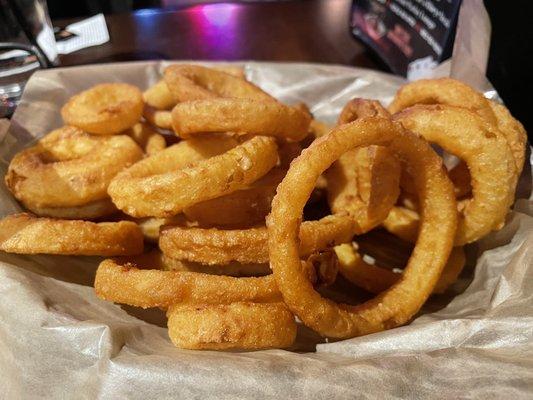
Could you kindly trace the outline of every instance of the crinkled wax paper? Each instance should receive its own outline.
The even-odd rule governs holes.
[[[447,297],[431,298],[424,312],[408,326],[345,341],[318,344],[315,352],[273,350],[253,352],[219,352],[178,350],[172,345],[167,335],[162,312],[128,309],[97,299],[91,286],[99,259],[86,257],[25,256],[0,253],[0,398],[101,398],[105,399],[188,398],[208,399],[223,398],[306,398],[310,399],[353,398],[526,398],[533,393],[533,205],[527,197],[518,200],[505,228],[468,248],[470,258],[478,262],[466,270]],[[99,82],[116,81],[133,83],[144,89],[158,80],[163,64],[155,62],[87,66],[37,72],[30,81],[8,131],[0,136],[0,171],[3,176],[11,156],[50,130],[61,125],[59,108],[73,94]],[[346,67],[300,64],[244,63],[247,77],[287,104],[305,100],[318,119],[333,122],[344,103],[354,96],[376,98],[387,104],[403,80],[373,71]],[[2,183],[0,190],[0,213],[4,215],[18,211],[19,207]],[[522,192],[528,193],[532,178],[526,177]]]

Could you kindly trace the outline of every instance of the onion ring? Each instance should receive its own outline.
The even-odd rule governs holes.
[[[470,173],[467,164],[461,160],[455,166],[447,170],[448,176],[454,185],[455,194],[457,199],[461,199],[471,197],[472,192],[471,179]],[[409,175],[402,171],[400,179],[400,186],[402,190],[402,195],[413,196],[416,192],[412,179]]]
[[[280,301],[280,295],[275,281],[272,275],[261,277],[240,278],[181,271],[164,271],[153,269],[137,269],[134,264],[126,262],[122,265],[117,260],[107,259],[100,264],[96,273],[94,286],[97,296],[102,299],[144,308],[157,307],[166,308],[174,304],[183,302],[192,303],[202,303],[225,304],[242,301],[261,302],[273,302]]]
[[[109,256],[141,254],[143,250],[143,239],[141,231],[135,223],[127,221],[96,223],[85,221],[62,220],[36,217],[25,213],[7,216],[0,221],[0,250],[11,253],[26,254],[92,255]]]
[[[164,254],[159,250],[152,250],[154,251],[131,257],[121,257],[121,264],[128,263],[142,269],[146,269],[153,268],[168,271],[184,271],[215,275],[221,275],[237,277],[254,277],[270,275],[271,271],[269,264],[265,263],[242,264],[237,262],[233,262],[223,265],[208,265],[182,260],[173,259]],[[306,260],[302,260],[302,265],[306,271],[309,280],[315,285],[319,285],[326,286],[333,283],[338,272],[337,258],[331,249],[327,251],[313,254]]]
[[[352,150],[342,155],[326,172],[326,176],[328,184],[328,199],[331,209],[335,213],[347,212],[357,223],[356,234],[361,234],[369,231],[378,225],[385,219],[396,202],[400,192],[399,184],[401,167],[396,157],[386,148],[382,146],[371,146]]]
[[[116,134],[131,127],[140,120],[142,113],[143,106],[142,93],[137,87],[127,84],[121,83],[107,83],[97,85],[72,97],[61,109],[61,114],[65,124],[75,126],[85,131],[95,134],[107,135]]]
[[[309,126],[309,130],[311,135],[315,138],[317,138],[325,135],[329,133],[332,129],[332,127],[325,123],[324,122],[313,119],[312,119]]]
[[[403,111],[394,116],[394,120],[399,122],[407,128],[420,135],[430,142],[435,142],[446,151],[464,160],[467,164],[471,172],[473,197],[467,203],[460,217],[456,236],[455,245],[461,245],[472,242],[487,234],[492,230],[500,229],[513,201],[517,178],[513,156],[506,141],[499,135],[495,133],[493,128],[476,114],[466,109],[458,107],[438,105],[417,105]]]
[[[268,263],[250,263],[244,264],[236,262],[232,262],[222,265],[209,265],[182,260],[177,260],[159,252],[153,255],[148,253],[146,259],[152,259],[152,266],[161,266],[161,269],[168,271],[184,271],[195,272],[205,274],[220,275],[238,277],[266,276],[271,274],[271,270]],[[305,270],[309,280],[313,285],[323,287],[333,284],[339,270],[336,254],[331,250],[311,254],[307,259],[301,261],[303,269]],[[138,265],[139,259],[137,255],[132,262]]]
[[[157,110],[167,110],[172,108],[176,103],[174,98],[169,90],[167,85],[165,81],[162,79],[143,92],[143,99],[146,104],[147,105]]]
[[[177,102],[172,95],[164,79],[162,79],[146,90],[143,94],[143,99],[147,105],[156,109],[157,110],[168,110],[175,106]],[[232,66],[227,66],[225,67],[215,67],[214,69],[234,76],[241,79],[245,79],[244,68]]]
[[[200,161],[222,154],[238,145],[237,141],[229,137],[223,135],[221,136],[209,136],[180,142],[156,154],[146,158],[123,172],[124,173],[116,177],[116,181],[110,190],[120,192],[123,185],[130,184],[135,185],[139,191],[144,187],[144,180],[150,180],[151,177],[164,181],[166,175],[189,167]]]
[[[334,250],[338,257],[339,265],[339,273],[350,282],[360,287],[373,294],[378,294],[386,290],[394,284],[400,279],[401,274],[391,270],[367,263],[362,258],[352,244],[344,244],[335,247]],[[466,259],[463,247],[455,247],[450,254],[449,258],[433,290],[433,294],[443,294],[457,279],[464,267]]]
[[[386,290],[398,281],[400,274],[395,273],[390,270],[365,262],[352,243],[348,243],[333,247],[338,258],[339,272],[345,279],[370,293],[378,294]]]
[[[285,348],[292,345],[296,336],[296,325],[293,315],[283,303],[271,303],[265,304],[245,302],[214,305],[192,304],[180,304],[170,307],[167,313],[169,335],[174,345],[179,348],[192,349],[217,350],[239,349],[254,350],[274,348]]]
[[[417,104],[437,104],[448,105],[465,108],[474,112],[490,124],[498,129],[500,133],[506,140],[513,153],[518,176],[522,170],[525,157],[525,145],[528,137],[521,123],[513,118],[506,107],[486,98],[480,93],[464,83],[450,78],[439,79],[421,80],[404,85],[397,93],[389,108],[392,113],[396,113],[404,109]]]
[[[438,281],[432,293],[441,294],[445,292],[452,284],[456,282],[464,267],[466,262],[466,256],[463,247],[454,247]]]
[[[166,68],[164,72],[164,79],[170,92],[177,102],[181,102],[193,100],[207,100],[222,97],[241,99],[245,98],[249,99],[253,98],[261,101],[276,102],[275,99],[255,85],[243,79],[219,70],[196,65],[173,65]]]
[[[121,265],[126,265],[143,270],[150,269],[169,271],[179,271],[194,272],[204,274],[232,276],[233,277],[254,277],[270,275],[271,271],[269,264],[241,264],[236,262],[224,265],[206,265],[198,263],[174,259],[165,255],[158,249],[154,249],[149,252],[133,256],[116,258],[116,261]],[[309,278],[313,283],[317,282],[317,272],[309,268]],[[331,268],[326,268],[328,274],[332,274]]]
[[[167,218],[156,218],[152,217],[135,220],[135,221],[139,226],[142,232],[145,239],[150,242],[157,243],[159,239],[159,235],[160,227],[164,225],[179,224],[186,222],[182,214],[176,216]]]
[[[145,173],[151,175],[161,174],[170,171],[189,167],[199,162],[224,153],[236,147],[239,143],[234,139],[226,135],[206,135],[206,136],[177,143],[154,155],[146,158],[138,162],[127,170],[129,174],[136,176]]]
[[[278,162],[277,147],[275,142],[272,138],[257,136],[220,155],[199,162],[187,168],[181,168],[168,171],[167,166],[159,167],[154,171],[150,168],[155,162],[149,158],[124,171],[115,177],[109,186],[108,192],[116,206],[127,214],[137,217],[144,217],[148,216],[165,217],[175,215],[184,209],[199,202],[225,195],[246,187],[267,173]],[[166,152],[163,151],[152,157],[156,157]]]
[[[143,115],[146,120],[152,125],[165,130],[172,130],[172,116],[170,111],[164,110],[158,110],[150,106],[146,105],[143,110]]]
[[[496,124],[497,120],[492,110],[488,100],[481,94],[466,84],[457,80],[449,78],[440,78],[438,79],[422,79],[406,84],[399,89],[388,109],[393,114],[397,113],[405,109],[418,104],[439,104],[465,108],[474,112],[491,124]]]
[[[259,224],[264,224],[266,216],[270,211],[271,202],[275,194],[277,186],[281,181],[285,175],[287,169],[281,168],[274,168],[264,177],[253,183],[251,187],[237,191],[228,195],[198,203],[192,206],[187,208],[183,211],[187,219],[198,222],[202,226],[211,226],[234,227],[238,228],[249,227]]]
[[[382,226],[390,233],[407,242],[414,243],[416,242],[418,235],[419,220],[420,220],[417,210],[418,210],[418,204],[407,201],[409,199],[404,197],[403,205],[397,205],[392,209],[386,219],[382,222]],[[464,210],[470,199],[457,200],[458,212],[461,214]]]
[[[142,158],[142,152],[132,139],[124,135],[112,136],[92,136],[73,127],[63,127],[50,133],[40,140],[36,145],[17,154],[10,163],[5,179],[7,186],[17,199],[30,209],[85,206],[89,203],[107,198],[107,188],[111,180],[120,171]]]
[[[340,125],[352,122],[359,118],[366,117],[377,117],[390,118],[391,114],[383,107],[379,101],[358,98],[354,98],[347,103],[343,108],[339,117],[337,125]]]
[[[186,138],[196,134],[211,132],[233,132],[239,134],[256,134],[270,136],[279,136],[291,141],[298,141],[307,136],[310,119],[309,115],[296,107],[288,107],[281,104],[272,97],[251,83],[226,73],[205,67],[190,65],[177,65],[166,68],[164,78],[168,88],[178,103],[172,110],[172,126],[175,132],[179,137]]]
[[[434,288],[451,250],[457,222],[457,214],[452,185],[443,170],[441,160],[424,140],[417,138],[387,119],[374,117],[359,119],[352,123],[339,126],[327,135],[317,140],[293,162],[273,201],[271,213],[267,219],[270,262],[279,288],[288,307],[303,323],[323,336],[345,338],[376,332],[406,323],[421,307]],[[401,159],[405,161],[409,172],[417,171],[415,182],[421,198],[421,233],[414,251],[400,280],[388,290],[369,301],[357,306],[338,304],[322,297],[313,288],[299,267],[298,235],[303,208],[320,174],[347,150],[368,145],[389,145]]]
[[[223,66],[216,66],[211,68],[222,72],[231,75],[240,79],[247,80],[245,74],[244,68],[240,66],[230,65],[227,65]]]
[[[311,119],[308,130],[309,135],[308,138],[313,139],[326,135],[333,128],[325,123],[321,121],[314,119],[312,113],[306,103],[300,102],[295,105],[294,107],[299,109],[308,115]]]
[[[520,174],[523,168],[525,157],[525,150],[527,139],[527,134],[522,124],[512,116],[508,109],[505,106],[494,101],[489,101],[490,106],[497,119],[497,125],[499,129],[505,136],[515,159],[516,164],[517,174]]]
[[[98,200],[81,206],[67,207],[39,207],[29,203],[25,203],[26,208],[33,213],[39,216],[63,219],[73,219],[71,220],[81,219],[92,220],[110,215],[118,211],[117,209],[110,199],[106,198],[107,199]]]
[[[206,274],[221,275],[239,277],[265,276],[271,274],[271,270],[269,264],[265,263],[254,263],[244,264],[236,262],[232,262],[224,265],[209,265],[171,258],[164,254],[161,254],[161,259],[163,267],[162,269],[170,271],[186,271]],[[317,279],[311,275],[310,275],[311,280]]]
[[[419,222],[420,218],[417,212],[401,206],[395,206],[390,212],[386,219],[382,222],[382,226],[389,232],[403,240],[408,242],[415,243],[417,239],[418,235]]]
[[[316,276],[309,280],[314,283],[315,286],[323,287],[332,285],[336,280],[339,270],[338,258],[335,252],[331,249],[326,249],[325,251],[321,251],[311,254],[304,262],[312,273],[314,272]]]
[[[147,124],[142,122],[136,124],[131,128],[121,133],[130,137],[143,149],[144,153],[148,155],[152,155],[166,148],[166,142],[164,137]]]
[[[347,212],[356,221],[358,228],[356,233],[361,234],[369,231],[381,223],[387,216],[394,205],[400,193],[399,185],[401,169],[398,159],[386,148],[382,146],[370,146],[351,150],[345,153],[326,171],[325,175],[328,182],[328,200],[331,210],[335,213]],[[339,118],[338,125],[348,123],[362,117],[371,117],[376,116],[390,119],[390,114],[376,101],[356,98],[347,103],[343,109]]]
[[[255,99],[212,98],[207,100],[198,100],[179,103],[172,109],[172,127],[177,136],[185,139],[195,135],[211,132],[232,132],[239,135],[250,134],[280,137],[288,141],[299,141],[308,135],[309,130],[310,118],[307,114],[298,109],[290,107],[271,101],[262,101]]]
[[[159,245],[164,254],[172,258],[197,262],[205,264],[215,264],[222,265],[234,261],[242,263],[269,263],[268,240],[268,235],[266,227],[252,228],[240,230],[228,230],[195,228],[176,226],[161,227]],[[300,236],[300,256],[305,257],[336,244],[344,243],[352,239],[354,232],[353,221],[349,217],[338,215],[332,215],[317,221],[307,221],[302,224]]]

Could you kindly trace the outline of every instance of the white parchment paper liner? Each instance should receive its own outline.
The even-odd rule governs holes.
[[[470,285],[439,311],[422,315],[408,326],[349,340],[318,345],[316,353],[298,353],[280,350],[238,353],[178,350],[171,344],[165,328],[137,319],[115,305],[97,299],[91,286],[98,259],[86,257],[22,256],[0,253],[0,398],[103,398],[107,399],[186,398],[210,399],[221,398],[305,398],[314,399],[345,398],[528,398],[533,391],[533,201],[520,198],[504,229],[469,249],[471,255],[479,255],[475,269],[468,271],[454,287],[455,294]],[[164,63],[142,62],[137,63],[98,65],[37,72],[30,81],[8,131],[0,134],[0,174],[4,174],[10,157],[38,137],[61,125],[59,109],[70,96],[94,84],[109,81],[129,82],[144,88],[155,82]],[[388,103],[403,80],[392,76],[368,70],[328,65],[256,63],[245,63],[247,77],[284,102],[306,101],[318,119],[333,122],[344,103],[354,96],[374,98]],[[4,186],[0,184],[0,214],[5,215],[20,209]],[[523,180],[522,193],[529,193],[531,178],[529,174]],[[152,321],[160,323],[160,315],[155,313]],[[150,321],[150,314],[143,314],[144,319]]]

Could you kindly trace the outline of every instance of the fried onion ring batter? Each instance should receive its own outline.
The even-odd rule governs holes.
[[[108,259],[103,261],[99,266],[96,275],[94,284],[97,296],[102,299],[144,308],[158,307],[167,308],[173,304],[185,302],[194,303],[204,303],[227,304],[240,301],[263,302],[274,302],[280,300],[280,294],[273,276],[241,278],[182,271],[165,271],[154,269],[137,269],[134,264],[126,262],[121,265],[119,260]]]
[[[244,263],[269,263],[267,228],[263,227],[235,230],[191,228],[178,226],[161,227],[159,245],[164,254],[172,258],[181,259],[208,264],[226,264],[232,261]],[[354,233],[354,225],[352,220],[346,216],[332,215],[317,221],[307,221],[302,224],[300,236],[300,256],[305,257],[334,245],[350,241]]]
[[[450,78],[440,78],[438,79],[422,79],[406,84],[399,89],[388,109],[393,114],[397,113],[405,109],[418,104],[439,104],[465,108],[474,112],[489,123],[494,124],[497,122],[496,117],[490,106],[489,101],[483,95],[464,83]]]
[[[488,123],[499,130],[500,134],[504,137],[513,153],[517,174],[521,173],[523,167],[525,155],[525,146],[527,139],[527,135],[521,123],[514,119],[506,107],[495,102],[487,99],[480,93],[464,83],[450,78],[443,78],[439,79],[419,80],[403,86],[397,93],[389,108],[392,114],[418,104],[439,104],[465,108],[476,113]]]
[[[192,349],[218,350],[239,349],[255,350],[273,348],[287,348],[294,342],[296,335],[296,325],[294,317],[283,302],[265,304],[246,302],[239,302],[230,304],[178,304],[170,307],[167,313],[169,334],[174,345],[179,348]]]
[[[106,198],[107,199],[98,200],[81,206],[67,207],[39,207],[29,203],[25,203],[26,208],[33,213],[39,216],[63,219],[69,219],[73,220],[80,219],[86,219],[91,220],[107,216],[117,212],[117,209],[110,199]]]
[[[232,132],[239,135],[252,134],[278,137],[290,141],[299,141],[308,135],[310,120],[309,115],[296,108],[291,107],[275,102],[270,102],[253,99],[214,98],[206,100],[198,100],[179,103],[172,109],[172,124],[174,132],[181,138],[188,138],[192,136],[210,132]]]
[[[19,153],[12,159],[5,178],[6,184],[15,197],[30,209],[84,206],[92,202],[107,198],[107,188],[112,178],[125,168],[142,158],[143,152],[132,139],[124,135],[112,136],[93,136],[73,127],[63,127],[48,134],[34,146]]]
[[[150,155],[154,154],[166,148],[166,143],[165,138],[146,123],[141,122],[136,124],[131,128],[122,133],[130,137],[144,150],[145,154]]]
[[[277,186],[285,176],[286,168],[274,168],[267,175],[255,182],[248,188],[237,191],[228,195],[198,203],[188,208],[184,209],[184,213],[189,220],[198,222],[202,226],[234,227],[237,228],[250,227],[259,224],[264,224],[266,216],[270,211],[271,202],[275,194]]]
[[[140,254],[143,250],[143,239],[142,232],[136,224],[128,221],[96,223],[85,221],[77,221],[42,218],[23,213],[8,216],[0,220],[0,250],[11,253],[28,254],[92,255],[111,256]]]
[[[490,106],[497,119],[497,125],[499,129],[505,136],[513,154],[516,162],[517,174],[521,174],[525,159],[525,150],[527,139],[527,133],[521,123],[513,117],[507,108],[503,105],[499,104],[494,101],[490,101]]]
[[[172,130],[172,118],[171,111],[163,110],[158,110],[148,105],[146,105],[143,110],[143,115],[146,120],[152,125],[161,129],[168,130]]]
[[[240,99],[249,99],[253,98],[261,101],[276,102],[275,99],[255,85],[241,78],[220,70],[196,65],[173,65],[166,68],[164,72],[164,79],[170,92],[174,98],[176,102],[184,102],[192,100],[207,100],[220,97]]]
[[[176,102],[169,89],[165,81],[162,79],[152,86],[143,92],[143,99],[146,104],[147,105],[157,110],[167,110],[172,108],[176,103]]]
[[[401,168],[399,161],[388,149],[382,146],[369,146],[348,151],[344,154],[326,171],[325,175],[328,182],[328,201],[331,209],[334,213],[347,212],[355,219],[358,227],[356,234],[361,234],[369,231],[378,225],[385,219],[395,203],[400,193],[399,185]],[[376,101],[356,98],[349,101],[343,109],[339,118],[338,125],[346,124],[359,118],[377,116],[390,119],[390,114]]]
[[[356,250],[352,244],[342,244],[334,248],[339,260],[339,273],[349,281],[371,293],[378,294],[386,290],[398,281],[402,273],[400,273],[365,262]],[[455,247],[450,254],[450,256],[434,289],[432,294],[442,294],[456,281],[464,266],[466,261],[463,247]]]
[[[285,304],[309,327],[326,337],[346,338],[376,332],[406,323],[421,307],[434,288],[451,251],[457,222],[457,213],[453,187],[443,170],[442,161],[424,140],[417,138],[387,119],[373,117],[359,119],[352,123],[339,126],[329,134],[317,140],[293,162],[273,201],[271,213],[267,219],[270,262]],[[336,303],[323,297],[315,291],[299,267],[298,235],[303,208],[320,174],[345,152],[350,149],[371,145],[390,145],[396,154],[405,162],[409,172],[415,175],[415,182],[421,201],[421,234],[407,266],[399,281],[390,288],[373,299],[357,306]]]
[[[271,138],[257,136],[225,152],[223,146],[216,146],[213,139],[202,141],[185,141],[140,162],[120,174],[111,182],[108,191],[112,199],[119,209],[134,217],[145,217],[149,216],[162,217],[172,216],[197,203],[231,193],[246,187],[268,172],[278,161],[276,142]],[[184,163],[185,157],[178,159],[167,159],[168,151],[182,153],[183,148],[196,155],[198,162],[190,164]],[[220,154],[206,159],[205,155],[208,151],[202,152],[205,145]],[[231,140],[226,138],[220,141],[232,146]]]
[[[513,200],[517,179],[516,171],[513,156],[505,140],[495,132],[493,128],[477,115],[471,111],[458,107],[438,105],[417,105],[403,111],[394,116],[394,120],[401,122],[405,127],[420,135],[430,142],[436,143],[448,152],[455,155],[465,161],[471,171],[473,199],[468,200],[460,216],[456,237],[455,244],[460,245],[472,242],[487,234],[492,230],[499,230],[503,224]]]
[[[74,96],[65,104],[61,110],[61,114],[65,124],[75,126],[93,134],[109,135],[118,133],[131,127],[138,122],[141,116],[143,108],[143,104],[142,93],[137,87],[123,83],[105,83],[94,86]]]
[[[416,211],[400,206],[395,206],[390,212],[386,219],[382,223],[383,227],[392,234],[407,242],[415,243],[418,236],[419,219],[419,215]]]
[[[345,153],[327,170],[326,175],[328,183],[328,199],[332,212],[336,213],[347,212],[355,219],[358,228],[356,233],[361,234],[369,231],[378,225],[385,219],[396,202],[400,192],[399,184],[401,167],[399,162],[393,153],[383,146],[369,146]]]

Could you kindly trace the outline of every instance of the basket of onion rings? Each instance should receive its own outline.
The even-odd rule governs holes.
[[[94,292],[99,299],[139,309],[157,308],[165,314],[169,340],[178,348],[201,350],[294,349],[302,328],[313,333],[319,342],[349,339],[395,329],[412,322],[430,299],[458,294],[457,284],[477,243],[506,227],[526,160],[527,132],[503,104],[488,98],[463,82],[447,78],[421,80],[400,86],[389,103],[367,96],[351,96],[322,120],[320,109],[299,96],[277,98],[239,66],[208,66],[197,64],[171,64],[160,70],[154,82],[147,86],[103,80],[80,90],[58,105],[56,125],[32,143],[9,157],[4,180],[9,196],[21,209],[0,219],[0,251],[35,257],[46,255],[79,257],[95,255]],[[443,154],[456,160],[451,165]]]

